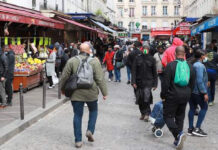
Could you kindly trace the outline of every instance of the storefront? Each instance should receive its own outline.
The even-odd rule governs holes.
[[[151,37],[155,39],[156,40],[162,40],[163,41],[170,40],[171,37],[172,39],[173,35],[173,30],[172,32],[171,28],[152,28],[151,31]]]
[[[63,42],[63,35],[64,23],[49,18],[42,15],[40,12],[29,9],[25,9],[25,8],[0,2],[0,42],[1,40],[0,46],[9,45],[11,49],[15,52],[16,61],[14,73],[14,81],[13,83],[14,91],[19,91],[19,84],[22,83],[25,91],[29,89],[39,85],[42,80],[42,72],[44,64],[48,56],[47,54],[47,50],[46,46],[56,41]]]

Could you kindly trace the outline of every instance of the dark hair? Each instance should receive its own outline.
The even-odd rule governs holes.
[[[202,50],[198,49],[195,53],[194,57],[197,59],[198,59],[205,55],[205,52]]]
[[[137,41],[134,42],[134,47],[139,48],[142,46],[141,42]]]

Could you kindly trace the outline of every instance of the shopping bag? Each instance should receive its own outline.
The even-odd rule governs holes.
[[[52,76],[52,80],[54,85],[58,84],[59,82],[59,80],[56,74]]]

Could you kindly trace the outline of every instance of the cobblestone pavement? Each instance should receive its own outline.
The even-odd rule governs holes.
[[[109,91],[110,94],[108,100],[104,101],[99,97],[99,113],[95,135],[95,142],[90,144],[84,136],[83,137],[84,144],[81,150],[174,150],[173,144],[173,138],[166,127],[164,127],[164,136],[161,138],[155,138],[151,131],[152,126],[148,123],[139,120],[140,115],[139,113],[138,106],[134,104],[134,100],[133,89],[125,83],[124,79],[121,83],[114,83],[112,82],[108,83]],[[0,147],[1,150],[70,150],[74,149],[74,141],[72,120],[73,116],[72,108],[69,101],[68,102],[26,130],[13,138],[9,141]],[[214,106],[209,108],[206,118],[202,128],[210,135],[206,138],[192,137],[188,137],[183,150],[218,150],[218,132],[217,128],[218,120],[218,103]],[[88,119],[87,107],[85,110],[83,121],[83,136],[85,135]],[[156,102],[160,100],[159,95],[159,89],[154,92],[154,101]],[[185,125],[184,130],[187,131],[188,122],[186,114]],[[126,74],[123,69],[123,79]],[[215,101],[218,101],[217,96]]]

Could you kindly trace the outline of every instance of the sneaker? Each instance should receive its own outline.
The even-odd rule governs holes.
[[[48,86],[48,89],[52,89],[54,87],[52,86]]]
[[[82,142],[76,142],[75,145],[76,148],[81,148],[82,146]]]
[[[206,137],[207,136],[207,132],[206,134],[202,129],[198,128],[195,128],[192,133],[193,133],[193,135],[201,137]]]
[[[111,82],[111,79],[108,79],[109,82]]]
[[[91,131],[88,130],[86,133],[86,137],[87,137],[89,142],[94,142],[93,133],[92,135]]]
[[[214,102],[208,102],[210,103],[207,105],[212,106],[214,105]]]
[[[145,115],[144,120],[145,122],[149,122],[149,115]]]
[[[178,140],[176,140],[174,141],[174,145],[175,145],[177,150],[182,150],[184,142],[186,138],[186,136],[183,131],[178,135]]]
[[[188,130],[187,135],[192,136],[194,134],[192,133],[194,129],[192,128],[188,128]]]

